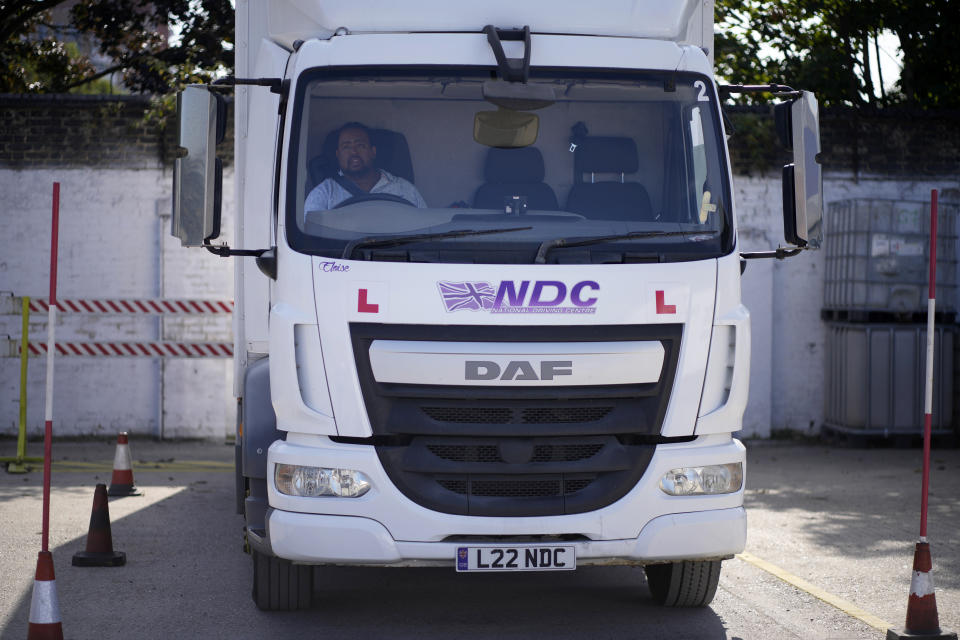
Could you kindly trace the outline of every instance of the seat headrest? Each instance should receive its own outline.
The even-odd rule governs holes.
[[[604,137],[596,136],[584,138],[575,149],[575,174],[580,177],[583,173],[635,173],[639,167],[638,153],[636,144],[632,138],[624,137]]]
[[[491,148],[487,154],[484,171],[486,182],[513,184],[526,183],[538,183],[544,180],[545,173],[544,164],[541,152],[534,146],[514,149]]]

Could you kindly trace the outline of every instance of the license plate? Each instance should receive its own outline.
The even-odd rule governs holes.
[[[484,547],[461,547],[457,548],[456,567],[457,572],[574,570],[576,566],[575,546],[486,546]]]

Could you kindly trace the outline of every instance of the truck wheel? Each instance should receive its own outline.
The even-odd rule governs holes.
[[[714,598],[719,581],[721,565],[721,560],[712,561],[683,561],[664,564],[648,565],[644,567],[649,587],[654,599],[658,604],[669,607],[700,607],[708,605]]]
[[[252,596],[257,608],[267,611],[284,611],[310,608],[313,592],[313,566],[297,565],[288,560],[262,554],[254,550],[253,554],[254,572]]]

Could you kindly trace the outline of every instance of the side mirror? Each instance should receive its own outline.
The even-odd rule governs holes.
[[[222,189],[222,162],[216,155],[216,145],[223,141],[226,131],[226,102],[220,94],[203,85],[190,85],[179,94],[177,103],[178,121],[178,156],[174,161],[172,235],[180,239],[182,247],[201,246],[218,237],[220,232],[221,197]]]
[[[819,129],[818,104],[814,95],[802,90],[801,97],[775,105],[775,122],[778,133],[785,146],[793,151],[793,163],[783,168],[783,199],[785,239],[788,243],[802,248],[815,249],[821,247],[823,236],[823,202],[822,173],[818,158],[821,151]]]

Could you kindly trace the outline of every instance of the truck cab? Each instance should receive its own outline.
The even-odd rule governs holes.
[[[749,390],[750,320],[739,293],[742,267],[721,102],[712,71],[712,2],[639,0],[611,9],[497,2],[457,9],[432,1],[401,9],[389,4],[289,0],[269,3],[238,2],[237,75],[220,87],[190,87],[180,98],[181,153],[175,174],[174,236],[236,259],[237,500],[254,562],[254,601],[265,610],[309,606],[313,573],[324,565],[445,566],[460,572],[574,569],[584,565],[642,564],[655,599],[669,606],[703,606],[714,597],[722,561],[744,549],[745,447],[736,440]],[[799,91],[783,104],[797,162],[784,178],[787,239],[798,249],[818,246],[820,182],[815,100]],[[236,248],[214,243],[219,233],[217,140],[222,136],[224,86],[235,88]]]

